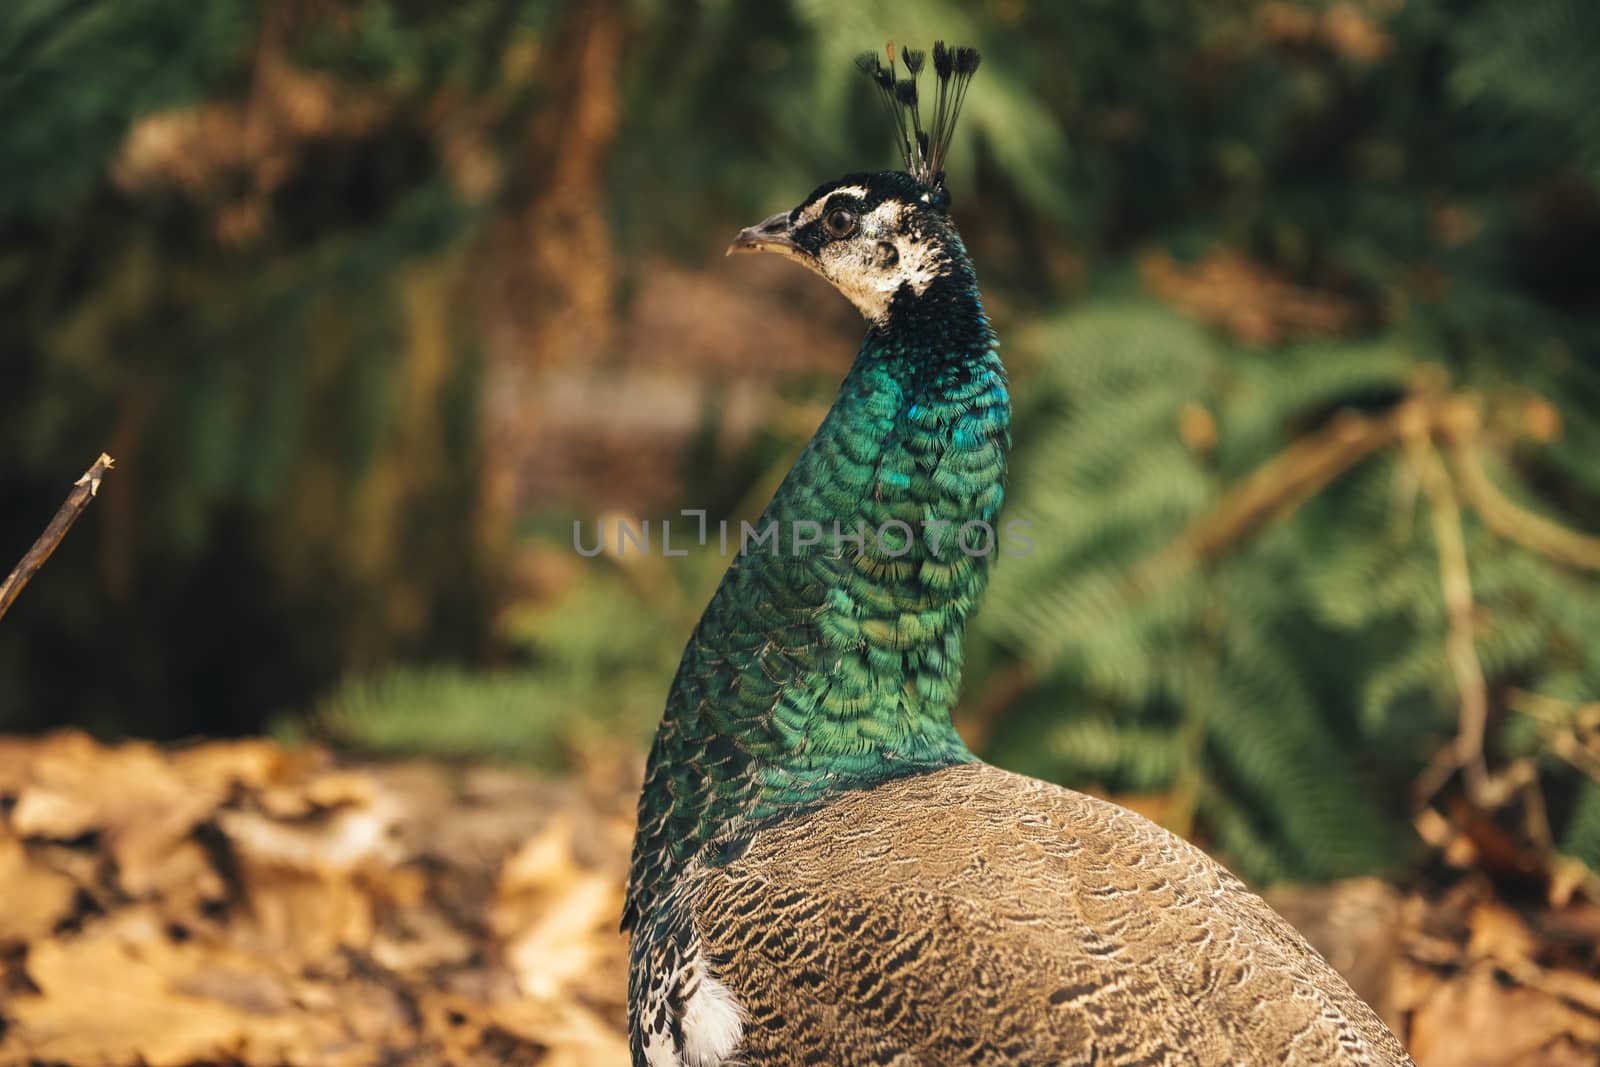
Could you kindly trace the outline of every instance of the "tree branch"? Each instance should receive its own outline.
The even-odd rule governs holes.
[[[1418,401],[1406,401],[1378,418],[1344,411],[1325,428],[1293,443],[1228,489],[1215,508],[1196,519],[1163,549],[1136,565],[1127,576],[1130,604],[1196,565],[1219,558],[1269,523],[1284,518],[1360,462],[1400,441],[1406,420],[1417,418]]]
[[[1430,499],[1450,622],[1447,652],[1462,698],[1462,735],[1441,753],[1441,761],[1425,775],[1420,795],[1429,796],[1456,768],[1466,768],[1469,789],[1480,802],[1494,791],[1482,765],[1483,720],[1487,714],[1486,686],[1471,638],[1471,589],[1461,525],[1464,504],[1494,533],[1559,563],[1600,571],[1600,538],[1574,531],[1517,505],[1496,488],[1483,470],[1479,448],[1481,421],[1472,395],[1445,391],[1442,382],[1425,378],[1411,395],[1382,414],[1341,413],[1320,430],[1294,442],[1226,490],[1214,508],[1194,520],[1168,544],[1129,568],[1121,583],[1122,597],[1107,602],[1106,611],[1126,610],[1196,566],[1219,559],[1272,522],[1283,520],[1359,463],[1394,446],[1404,446]],[[964,727],[984,740],[1036,680],[1032,668],[1018,663],[991,684],[975,703]],[[1447,467],[1434,441],[1448,448],[1452,466]]]
[[[1491,481],[1483,468],[1481,454],[1476,445],[1478,419],[1475,410],[1465,409],[1446,421],[1443,428],[1458,475],[1459,486],[1463,499],[1495,534],[1558,562],[1589,570],[1600,570],[1600,538],[1573,530],[1524,508],[1505,496]]]
[[[1487,683],[1475,648],[1473,595],[1460,507],[1450,474],[1433,443],[1431,427],[1419,414],[1407,422],[1404,433],[1404,449],[1429,503],[1447,622],[1446,654],[1459,694],[1458,732],[1452,744],[1440,752],[1418,781],[1419,798],[1429,799],[1454,769],[1462,768],[1469,796],[1476,804],[1486,805],[1489,782],[1484,746],[1488,712]]]
[[[109,455],[102,452],[93,465],[74,483],[74,487],[44,531],[0,585],[0,617],[4,616],[23,588],[52,554],[69,529],[96,495],[104,475],[115,463]]]

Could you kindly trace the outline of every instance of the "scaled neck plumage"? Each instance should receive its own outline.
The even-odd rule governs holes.
[[[978,603],[999,539],[1010,410],[1004,375],[964,250],[951,232],[955,268],[920,294],[897,294],[887,319],[871,327],[835,403],[755,526],[761,532],[776,528],[777,544],[747,545],[731,565],[684,653],[649,760],[624,927],[650,911],[660,891],[689,863],[719,863],[737,852],[756,826],[814,806],[839,791],[974,759],[950,721],[960,682],[966,621]]]

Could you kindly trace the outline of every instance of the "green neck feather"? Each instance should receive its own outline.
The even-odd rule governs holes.
[[[641,801],[624,929],[651,913],[674,877],[692,860],[715,863],[737,854],[754,826],[817,803],[833,792],[973,759],[950,722],[960,680],[965,624],[979,599],[1001,540],[999,528],[1010,412],[1004,376],[964,253],[954,237],[956,269],[869,333],[833,407],[755,526],[759,533],[775,527],[777,544],[750,541],[725,576],[685,650],[651,754]]]

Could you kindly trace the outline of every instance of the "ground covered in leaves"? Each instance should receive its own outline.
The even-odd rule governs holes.
[[[414,763],[356,764],[258,739],[167,748],[135,743],[107,747],[70,733],[0,743],[0,1066],[179,1067],[202,1065],[530,1064],[581,1067],[625,1066],[623,941],[616,932],[639,766],[633,757],[599,757],[559,784],[502,768]],[[1371,880],[1273,895],[1406,1038],[1423,1067],[1576,1065],[1600,1062],[1600,908],[1585,902],[1513,904],[1487,877],[1467,871],[1448,884],[1409,894]]]
[[[624,941],[617,934],[637,772],[630,762],[593,767],[583,779],[555,785],[501,769],[410,764],[341,766],[319,751],[287,751],[264,739],[165,749],[139,743],[105,748],[78,734],[0,742],[0,1063],[170,1067],[189,1065],[537,1064],[582,1067],[626,1064]]]

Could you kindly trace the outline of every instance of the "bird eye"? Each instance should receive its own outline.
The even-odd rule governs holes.
[[[856,215],[851,211],[843,207],[834,209],[828,213],[824,220],[824,226],[832,237],[843,237],[854,231],[857,221]]]

